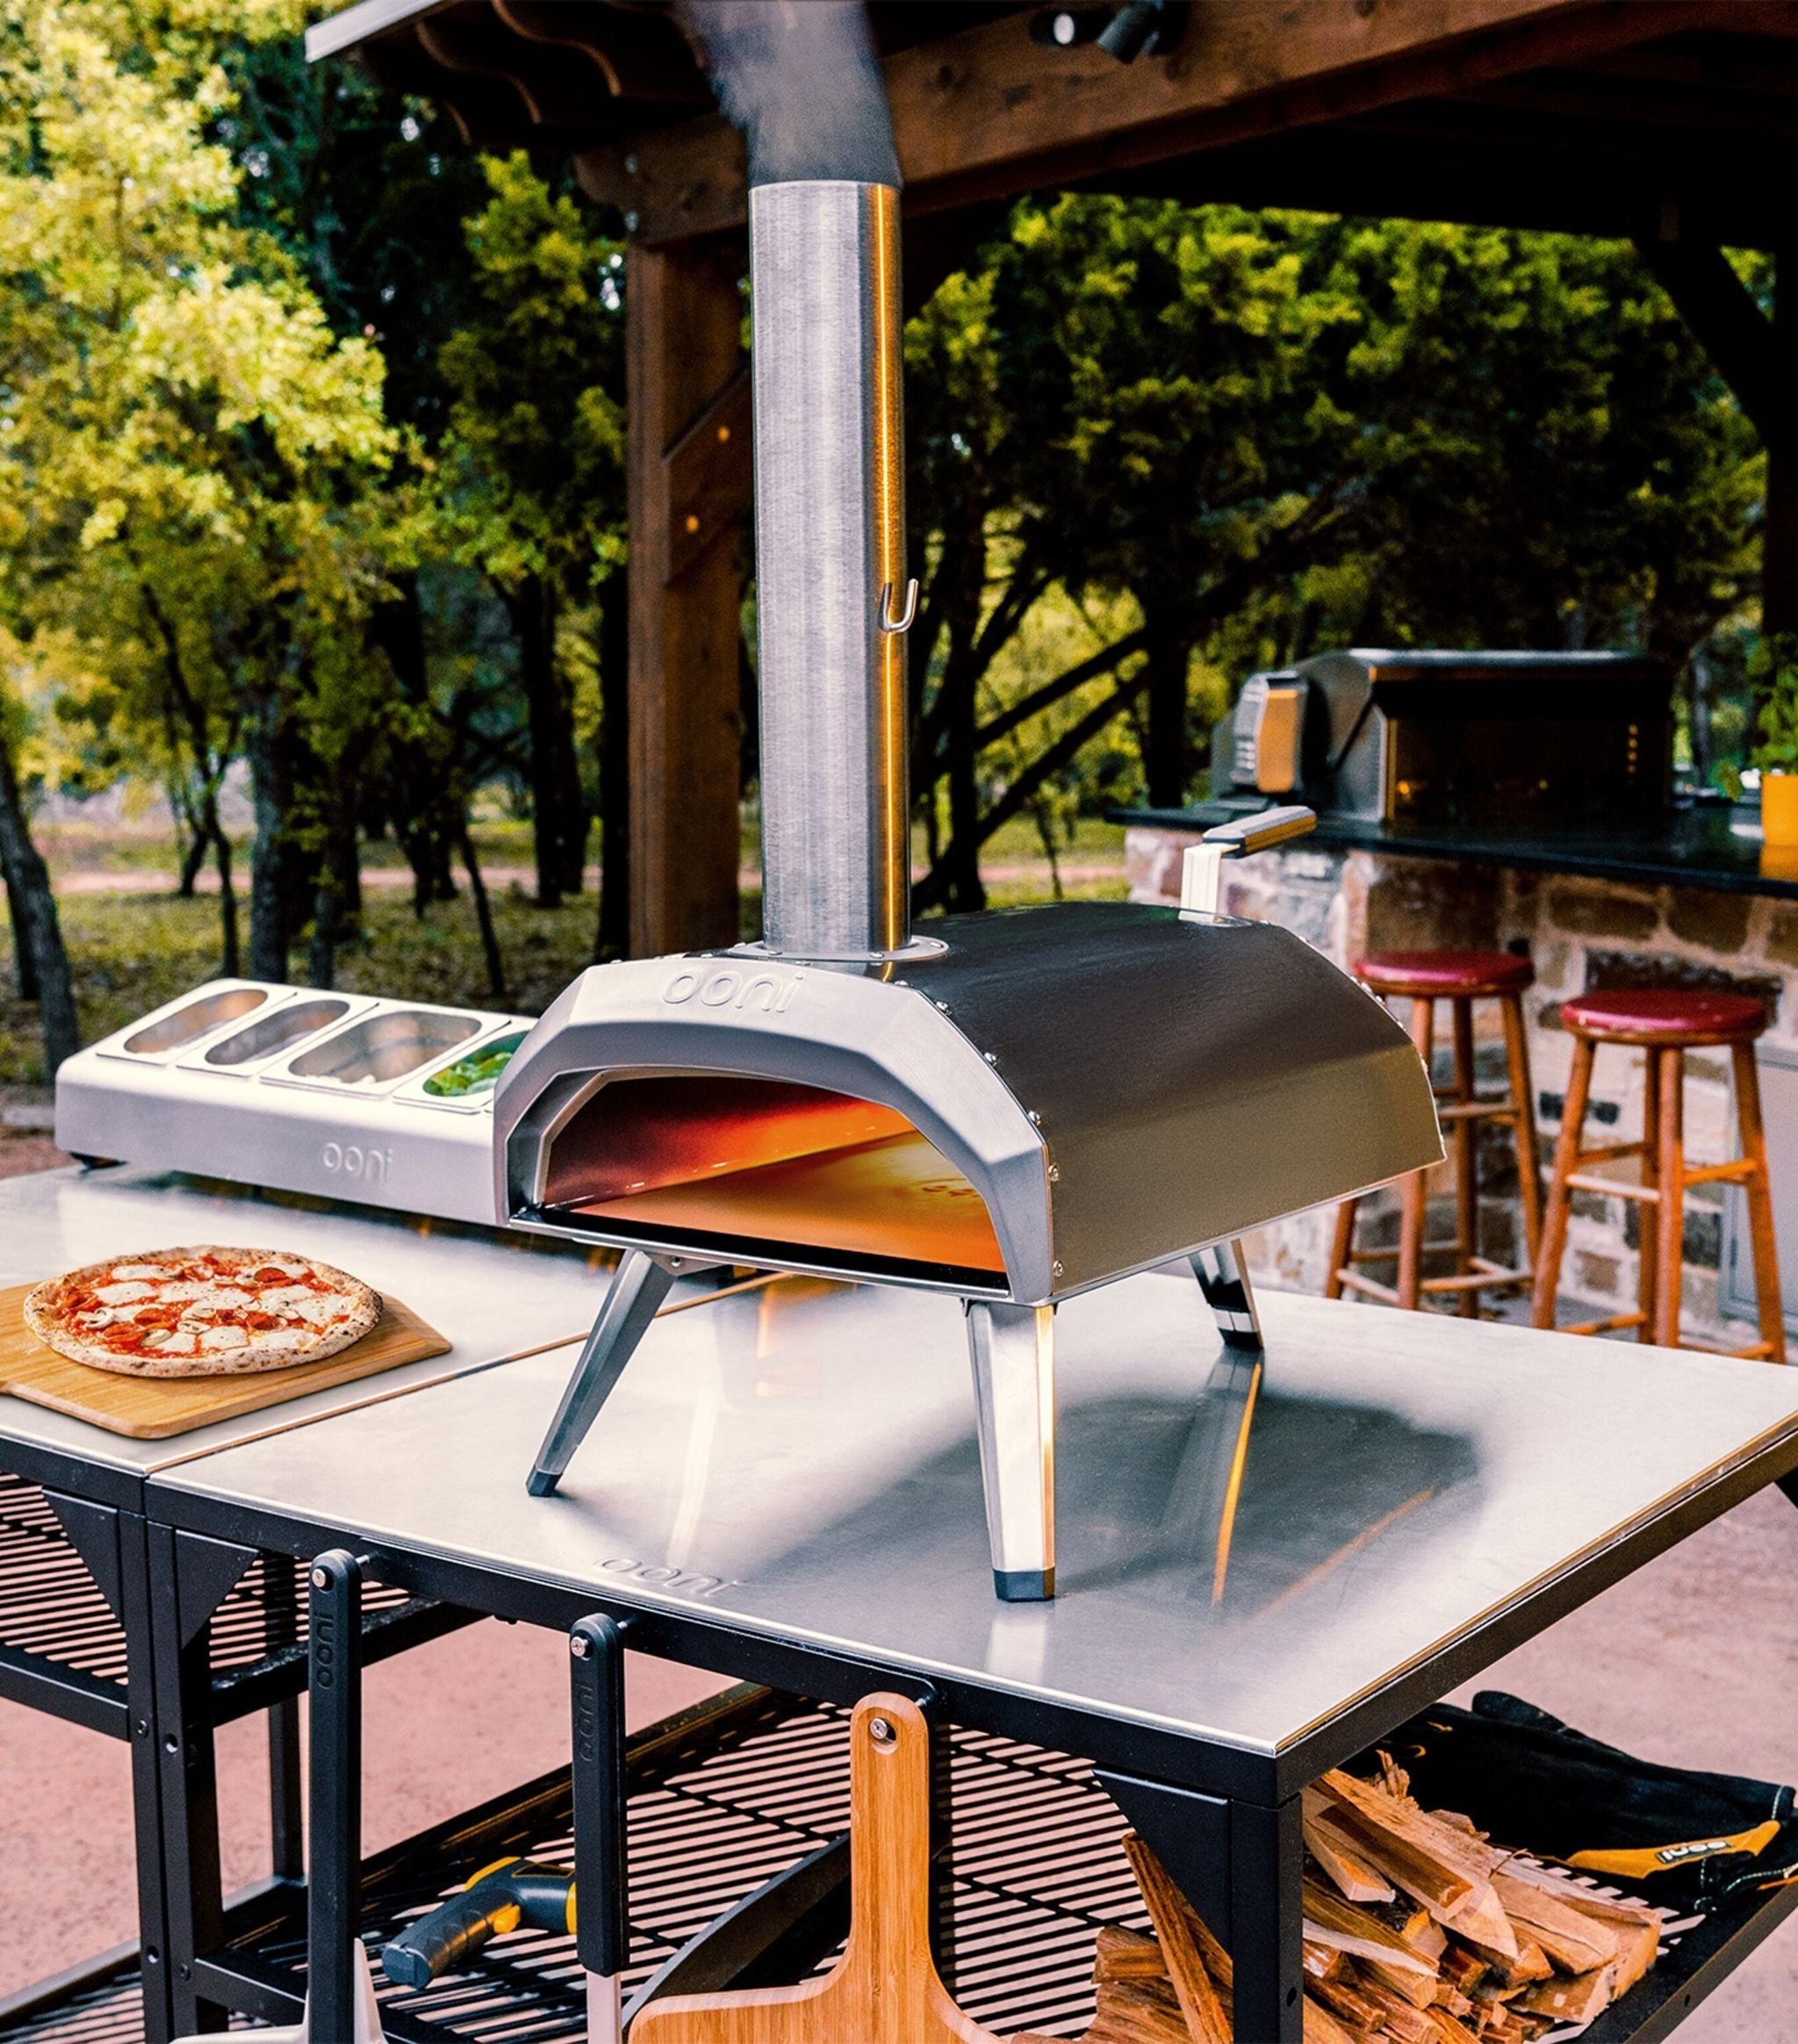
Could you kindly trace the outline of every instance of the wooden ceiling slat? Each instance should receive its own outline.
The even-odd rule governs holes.
[[[514,87],[488,76],[451,72],[418,38],[418,25],[409,25],[403,33],[386,36],[367,46],[360,54],[375,82],[391,89],[431,100],[449,113],[467,146],[484,150],[505,150],[536,140],[529,111]]]
[[[1798,95],[1798,49],[1782,43],[1747,38],[1735,40],[1709,35],[1677,38],[1595,58],[1584,69],[1610,76],[1670,85],[1691,85],[1773,97]]]
[[[493,0],[495,14],[519,36],[533,43],[576,49],[602,71],[615,97],[660,105],[710,105],[711,91],[683,35],[669,17],[646,10],[627,11],[593,0]]]
[[[1513,108],[1573,121],[1617,122],[1638,128],[1716,130],[1731,134],[1747,130],[1764,139],[1787,140],[1798,135],[1798,104],[1758,94],[1716,91],[1694,85],[1657,89],[1635,82],[1554,70],[1471,88],[1454,96],[1458,102]]]
[[[500,81],[516,94],[530,122],[536,126],[579,126],[595,119],[595,103],[613,96],[607,73],[584,54],[573,60],[550,60],[541,47],[517,35],[484,0],[469,0],[469,4],[426,17],[416,26],[421,46],[450,72]]]

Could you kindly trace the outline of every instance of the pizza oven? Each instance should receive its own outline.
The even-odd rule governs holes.
[[[1433,1162],[1442,1154],[1430,1087],[1411,1042],[1380,1005],[1291,932],[1189,908],[1089,903],[953,918],[914,934],[908,924],[905,636],[917,601],[904,568],[896,191],[882,184],[760,176],[752,157],[750,203],[765,935],[758,944],[593,968],[565,990],[511,1061],[493,1103],[495,1202],[504,1221],[622,1249],[621,1269],[529,1478],[534,1493],[553,1493],[678,1270],[723,1263],[949,1291],[965,1300],[996,1583],[1008,1599],[1053,1594],[1053,1325],[1059,1299],[1150,1266],[1188,1258],[1231,1342],[1259,1339],[1235,1240],[1243,1231]]]

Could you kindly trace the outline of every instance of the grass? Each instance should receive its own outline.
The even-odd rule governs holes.
[[[168,894],[64,892],[60,905],[85,1040],[94,1041],[219,972],[220,918],[215,896],[183,902]],[[406,889],[366,889],[363,936],[339,954],[337,984],[349,990],[457,1006],[489,1005],[473,906],[467,894],[415,918]],[[555,910],[542,910],[514,884],[493,889],[493,908],[513,1011],[535,1016],[591,961],[598,903],[592,891]],[[46,834],[45,852],[58,873],[170,871],[174,859],[168,837],[127,827],[106,833],[85,825],[63,825]],[[1022,825],[999,833],[986,858],[992,906],[1010,907],[1051,898],[1050,873],[1033,830]],[[34,1090],[44,1081],[37,1010],[11,995],[11,971],[0,966],[0,1088]],[[1099,822],[1081,823],[1063,863],[1080,869],[1065,884],[1068,898],[1122,898],[1121,832]],[[497,867],[529,865],[528,826],[500,821],[482,826],[484,860]],[[759,895],[745,890],[743,925],[745,936],[759,929]],[[392,863],[393,848],[376,846],[370,865]],[[304,954],[295,952],[295,976],[304,972]]]

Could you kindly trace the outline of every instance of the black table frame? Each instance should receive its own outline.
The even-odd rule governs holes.
[[[195,1541],[284,1553],[359,1580],[365,1575],[464,1609],[567,1632],[602,1620],[628,1630],[632,1647],[678,1662],[848,1707],[880,1688],[912,1693],[958,1724],[1081,1754],[1233,1954],[1237,2036],[1247,2044],[1301,2044],[1300,1790],[1320,1772],[1346,1760],[1506,1652],[1771,1483],[1798,1502],[1798,1438],[1750,1454],[1725,1477],[1560,1573],[1445,1650],[1425,1659],[1275,1756],[1263,1756],[1008,1688],[747,1630],[700,1609],[648,1603],[362,1537],[360,1531],[150,1483],[147,1507],[173,1544],[176,1570],[152,1577],[152,1596],[166,1597]],[[1665,2036],[1798,1905],[1798,1884],[1704,1925],[1587,2033],[1592,2044],[1649,2044]],[[313,1860],[330,1845],[336,1911],[327,1947],[345,1966],[355,1883],[344,1872],[356,1829],[345,1803],[359,1720],[314,1777]],[[195,1972],[206,2023],[222,2026],[227,2007],[272,2013],[267,1983],[235,1969],[229,1953],[182,1939],[176,1961]],[[615,1832],[622,1807],[613,1787],[583,1790],[577,1761],[577,1817],[605,1805]]]
[[[309,1680],[296,1568],[288,1557],[182,1537],[147,1516],[144,1475],[13,1437],[0,1437],[0,1472],[40,1486],[70,1548],[109,1608],[125,1639],[126,1678],[115,1683],[0,1640],[0,1697],[130,1744],[139,1932],[137,1945],[105,1951],[53,1977],[0,1998],[0,2034],[134,1965],[140,1973],[145,2044],[158,2044],[193,2028],[198,2014],[190,1954],[221,1939],[230,1917],[256,1909],[274,1889],[298,1892],[305,1880],[298,1700]],[[268,1716],[270,1874],[239,1895],[226,1898],[220,1877],[214,1736],[219,1726],[258,1710]],[[269,1587],[270,1632],[278,1633],[284,1602],[290,1642],[249,1669],[213,1670],[209,1627],[220,1605],[256,1560],[287,1562]],[[477,1615],[416,1601],[368,1616],[364,1657],[378,1659],[468,1623]]]

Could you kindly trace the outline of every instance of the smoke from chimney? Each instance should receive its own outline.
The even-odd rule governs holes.
[[[705,43],[715,90],[724,112],[746,135],[751,186],[826,179],[898,187],[901,178],[886,98],[861,0],[686,0],[687,15]]]

